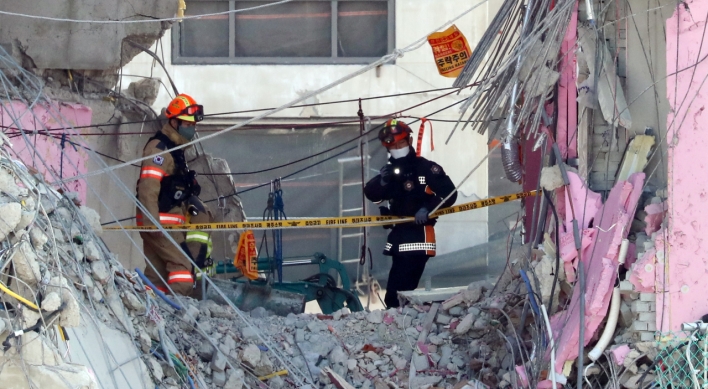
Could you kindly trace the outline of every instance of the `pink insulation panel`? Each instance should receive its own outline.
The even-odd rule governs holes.
[[[80,104],[53,103],[50,107],[37,103],[30,111],[24,103],[17,101],[4,104],[5,110],[0,105],[0,123],[5,133],[17,133],[17,127],[27,130],[26,137],[30,140],[31,146],[20,136],[11,138],[13,157],[20,160],[26,165],[37,169],[45,178],[49,182],[53,182],[60,176],[64,178],[82,175],[87,172],[86,161],[89,155],[78,145],[72,145],[70,134],[73,130],[67,130],[67,135],[62,148],[62,136],[65,132],[61,130],[50,131],[52,136],[46,136],[45,128],[54,129],[65,128],[71,126],[83,126],[91,124],[92,112],[90,108]],[[82,180],[76,180],[66,184],[68,191],[77,192],[82,203],[86,202],[86,183]],[[43,133],[30,133],[34,131]]]

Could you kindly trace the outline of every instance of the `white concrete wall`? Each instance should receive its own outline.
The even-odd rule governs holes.
[[[170,36],[169,32],[162,40],[167,69],[180,91],[191,95],[204,105],[206,113],[213,113],[279,106],[297,98],[308,91],[315,90],[359,69],[360,65],[171,65]],[[372,70],[317,96],[315,100],[320,102],[407,92],[452,86],[453,79],[438,75],[430,47],[427,43],[418,49],[406,54],[395,63],[382,66],[378,71]],[[439,26],[473,6],[476,2],[457,0],[396,0],[395,30],[396,48],[402,48],[430,33]],[[423,155],[440,163],[457,184],[487,153],[486,136],[468,131],[456,133],[449,144],[445,146],[445,141],[453,127],[452,123],[435,122],[434,127],[435,151]],[[487,212],[480,210],[447,217],[438,226],[438,239],[440,243],[440,254],[487,241]],[[455,23],[466,36],[471,47],[475,47],[502,1],[490,0]],[[363,102],[364,113],[370,116],[385,115],[439,96],[441,92]],[[153,67],[153,59],[142,53],[123,69],[123,74],[160,77],[169,85],[159,65]],[[488,170],[485,161],[460,190],[465,195],[487,196]],[[321,117],[355,117],[358,108],[356,103],[320,106],[316,109]],[[453,95],[404,113],[413,116],[423,116],[452,103],[462,97]],[[278,113],[276,117],[299,118],[303,109],[293,109]],[[156,111],[168,103],[169,97],[163,88],[155,104]],[[454,108],[434,116],[440,119],[457,119],[458,111]],[[125,76],[123,80],[124,87],[137,78]],[[462,196],[458,202],[471,201]],[[249,214],[249,204],[244,205]],[[249,166],[245,160],[243,167]],[[241,121],[234,118],[233,123]]]

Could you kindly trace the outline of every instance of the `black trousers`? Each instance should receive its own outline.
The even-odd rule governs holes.
[[[397,295],[398,291],[410,291],[416,289],[423,273],[427,262],[430,257],[424,254],[410,255],[404,256],[396,255],[392,256],[393,262],[392,266],[389,272],[386,295],[384,301],[388,308],[399,307],[399,303]]]

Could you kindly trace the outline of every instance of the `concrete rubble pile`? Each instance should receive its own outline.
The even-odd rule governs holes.
[[[107,280],[110,266],[91,230],[92,225],[100,229],[97,213],[89,208],[76,206],[68,197],[61,195],[31,175],[21,163],[3,157],[0,161],[0,236],[2,249],[0,279],[2,284],[0,322],[0,379],[4,388],[61,387],[93,388],[97,387],[87,367],[72,363],[66,357],[64,339],[68,328],[78,327],[81,322],[82,288],[92,295],[101,295],[100,300],[120,299],[117,288],[103,288],[95,279],[98,273]],[[91,264],[96,269],[102,269],[104,273],[90,272]]]
[[[42,177],[6,155],[0,162],[0,281],[2,286],[0,321],[0,382],[10,382],[10,388],[49,387],[63,388],[134,387],[104,383],[116,378],[92,365],[96,351],[68,347],[83,327],[95,326],[106,339],[110,330],[127,339],[124,348],[131,352],[122,360],[113,355],[107,372],[132,366],[132,381],[136,386],[168,388],[208,387],[238,389],[245,387],[346,389],[513,388],[543,383],[549,367],[545,329],[533,312],[527,288],[532,287],[540,305],[552,299],[556,311],[567,306],[573,290],[562,265],[554,289],[555,247],[549,240],[532,254],[525,272],[521,270],[528,245],[517,251],[496,283],[476,282],[441,302],[409,303],[404,308],[351,313],[346,307],[330,315],[303,314],[278,317],[259,307],[247,314],[210,300],[170,297],[181,306],[178,310],[147,290],[138,276],[124,269],[96,234],[102,232],[97,212],[79,204],[76,194],[57,192]],[[651,307],[654,290],[642,280],[660,276],[654,273],[646,274],[659,258],[664,207],[658,198],[647,198],[637,217],[644,222],[631,224],[637,247],[628,257],[630,287],[622,283],[624,299],[619,327],[608,353],[618,367],[624,387],[635,388],[655,353],[650,340],[640,331],[652,332],[635,324],[652,322],[641,307]],[[566,363],[562,372],[568,378],[577,373]],[[601,374],[596,365],[586,375]],[[85,358],[74,358],[83,351]]]
[[[506,345],[508,341],[516,342],[511,334],[501,337],[499,330],[507,333],[507,316],[501,311],[509,309],[516,315],[521,311],[513,307],[521,301],[518,297],[486,297],[491,291],[492,285],[476,283],[447,301],[430,305],[409,305],[404,308],[351,313],[346,307],[331,315],[299,314],[286,317],[273,316],[260,307],[249,313],[254,325],[292,360],[294,365],[307,374],[312,381],[327,389],[362,388],[461,388],[467,385],[474,387],[509,387],[515,362]],[[232,376],[243,377],[243,372],[224,372],[224,358],[238,363],[257,376],[266,376],[278,371],[276,364],[268,355],[254,328],[240,327],[230,309],[208,300],[190,305],[208,336],[220,346],[217,351],[196,333],[189,333],[189,323],[175,323],[167,328],[168,336],[181,337],[180,343],[191,357],[200,359],[199,367],[216,387],[235,388],[239,385],[228,385]],[[287,375],[271,377],[267,383],[272,389],[291,385]]]
[[[482,365],[483,381],[493,386],[505,377],[498,370],[502,365],[507,372],[513,364],[503,346],[504,341],[488,329],[499,325],[500,315],[497,311],[508,305],[509,301],[483,300],[484,287],[476,284],[456,300],[436,306],[437,315],[429,306],[412,306],[397,310],[350,313],[346,308],[329,317],[305,314],[287,317],[271,316],[261,308],[251,311],[248,324],[234,309],[213,302],[171,297],[184,306],[178,311],[147,291],[138,277],[124,269],[96,235],[101,229],[97,212],[80,205],[75,193],[59,193],[20,162],[5,158],[0,161],[0,236],[2,247],[2,285],[7,287],[0,295],[4,304],[0,317],[0,382],[11,383],[9,388],[50,387],[95,388],[107,386],[99,382],[109,379],[90,366],[70,362],[81,352],[90,363],[93,350],[66,347],[79,340],[67,336],[75,329],[95,324],[102,334],[113,330],[131,339],[138,358],[135,370],[140,386],[168,388],[187,387],[190,380],[200,387],[238,388],[259,386],[259,376],[271,387],[302,387],[304,382],[293,379],[300,368],[309,384],[327,388],[384,386],[421,388],[433,386],[450,388],[468,382],[470,363]],[[122,360],[112,361],[113,370],[121,367]],[[286,356],[294,366],[287,367],[280,355]]]
[[[4,303],[0,324],[0,382],[9,382],[11,388],[47,387],[98,388],[108,379],[91,367],[70,362],[79,352],[87,353],[90,362],[92,350],[67,348],[69,329],[99,323],[102,332],[117,331],[131,339],[138,356],[136,372],[140,386],[165,388],[200,387],[235,388],[260,386],[262,381],[272,388],[311,386],[325,388],[413,388],[496,387],[510,383],[515,362],[505,344],[516,341],[509,331],[506,310],[511,311],[511,321],[518,317],[520,299],[516,297],[489,297],[491,285],[476,284],[446,302],[379,311],[350,313],[346,307],[330,316],[303,314],[286,317],[273,316],[260,307],[249,313],[247,320],[233,309],[210,300],[175,299],[184,307],[178,311],[147,291],[139,278],[124,269],[95,233],[100,231],[98,215],[91,209],[79,205],[74,193],[58,193],[20,163],[6,158],[0,161],[0,230],[3,248],[2,284],[10,289],[0,295]],[[284,355],[293,366],[288,367],[278,355]],[[294,376],[303,372],[305,380],[297,381]],[[113,371],[121,366],[121,361],[113,361]]]

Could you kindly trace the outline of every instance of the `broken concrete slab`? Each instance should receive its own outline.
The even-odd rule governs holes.
[[[36,255],[28,242],[24,241],[20,243],[12,257],[12,262],[18,278],[31,286],[36,285],[41,278],[39,266]]]
[[[92,262],[97,261],[102,259],[100,252],[98,248],[95,243],[91,240],[84,242],[83,247],[83,252],[86,259]]]
[[[223,372],[225,369],[227,360],[225,355],[221,352],[217,351],[214,356],[211,362],[210,366],[213,371],[219,372]]]
[[[429,291],[423,290],[419,290],[399,292],[398,295],[405,300],[414,305],[421,305],[436,302],[442,302],[447,300],[466,288],[454,287],[449,288],[440,288]]]
[[[382,323],[383,321],[383,315],[384,315],[383,311],[379,310],[375,310],[370,312],[366,315],[366,317],[367,321],[374,324]]]
[[[2,371],[0,371],[0,382],[7,383],[11,383],[8,389],[35,387],[40,388],[57,388],[66,387],[67,381],[78,388],[97,389],[100,387],[86,366],[70,363],[65,363],[57,367],[38,365],[24,365],[17,361],[10,361],[4,365]],[[27,381],[27,377],[31,377],[31,384]]]
[[[241,351],[240,356],[241,361],[251,368],[257,366],[261,359],[261,354],[260,350],[255,344],[250,344]]]
[[[61,297],[55,292],[51,292],[46,295],[41,304],[41,309],[49,312],[53,312],[60,308],[61,302]]]
[[[243,370],[239,369],[234,369],[236,370],[232,371],[224,385],[224,389],[241,389],[244,385],[245,374]]]
[[[108,70],[113,74],[115,70],[129,62],[140,51],[123,41],[130,40],[149,46],[169,28],[169,24],[155,23],[111,24],[92,24],[92,28],[77,28],[71,23],[55,23],[52,34],[45,28],[46,20],[19,18],[0,14],[0,43],[8,45],[13,55],[19,62],[23,62],[23,58],[38,69],[75,69]],[[178,4],[165,0],[160,0],[133,5],[108,2],[98,3],[96,7],[72,7],[70,2],[60,1],[51,5],[37,8],[30,5],[7,2],[0,3],[0,7],[18,13],[48,17],[82,20],[124,20],[138,17],[159,19],[174,17]],[[99,79],[99,74],[88,73],[93,79]],[[91,91],[89,84],[86,91]],[[114,83],[117,77],[112,77]]]

